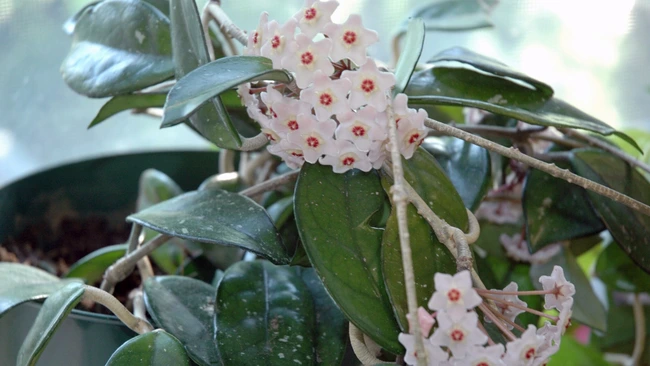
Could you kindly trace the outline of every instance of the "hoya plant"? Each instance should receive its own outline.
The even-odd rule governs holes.
[[[427,29],[458,29],[439,21],[442,13],[473,14],[477,21],[461,28],[482,27],[488,2],[440,2],[418,9],[395,35],[396,65],[369,57],[367,47],[378,42],[378,33],[365,27],[361,14],[349,14],[341,25],[330,20],[339,2],[310,0],[290,19],[271,19],[262,8],[257,28],[246,32],[233,23],[217,1],[209,1],[200,13],[192,0],[102,0],[84,8],[63,27],[72,35],[72,47],[61,68],[64,81],[76,92],[94,98],[111,97],[90,124],[91,128],[122,111],[131,110],[158,118],[162,128],[185,125],[218,147],[220,159],[213,175],[194,191],[184,192],[167,175],[150,169],[142,174],[136,212],[125,218],[133,226],[128,241],[90,253],[70,268],[64,280],[25,264],[1,263],[0,314],[27,300],[46,299],[16,359],[18,365],[33,365],[62,320],[74,307],[103,305],[137,334],[114,352],[107,365],[159,364],[238,365],[486,365],[649,364],[643,294],[650,288],[650,200],[649,167],[625,152],[622,147],[641,150],[632,138],[554,96],[552,87],[494,60],[460,47],[432,55],[421,55]],[[123,304],[113,295],[117,285],[135,273],[141,280]]]

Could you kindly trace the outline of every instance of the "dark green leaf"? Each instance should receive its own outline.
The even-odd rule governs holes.
[[[64,32],[68,35],[73,35],[75,27],[78,21],[84,13],[91,10],[97,4],[102,1],[95,1],[86,5],[71,17],[65,21],[62,27]]]
[[[127,244],[119,244],[105,247],[96,250],[80,259],[72,265],[64,277],[69,278],[80,278],[86,283],[91,285],[101,280],[106,269],[122,257],[123,257],[127,249]]]
[[[92,97],[104,97],[136,91],[168,79],[174,75],[171,47],[169,21],[165,15],[148,3],[137,0],[105,0],[84,12],[79,18],[74,29],[73,45],[61,68],[64,81],[76,92]]]
[[[650,277],[625,254],[618,245],[610,243],[604,251],[599,255],[596,266],[596,276],[602,280],[607,285],[610,290],[616,290],[626,292],[650,292]]]
[[[493,25],[489,18],[488,10],[484,9],[485,5],[492,7],[496,1],[492,0],[487,1],[475,0],[465,0],[461,1],[453,0],[436,0],[416,9],[411,15],[412,18],[421,17],[425,22],[426,29],[432,31],[461,31],[492,27]],[[403,23],[402,28],[407,26]]]
[[[587,191],[591,203],[618,245],[640,266],[646,271],[650,273],[650,217],[612,200],[592,192]],[[608,153],[598,150],[575,150],[571,163],[575,171],[581,176],[614,189],[646,204],[650,204],[650,184],[638,171],[622,160]]]
[[[217,174],[211,176],[205,179],[201,184],[198,189],[199,190],[221,189],[232,192],[237,192],[245,188],[241,179],[238,173],[234,172],[225,173]]]
[[[418,306],[427,307],[427,303],[435,288],[433,279],[436,272],[454,274],[456,270],[456,264],[454,258],[449,252],[446,247],[439,242],[428,223],[423,217],[418,214],[417,209],[410,203],[407,209],[407,216],[416,288]],[[381,254],[382,266],[382,271],[387,292],[393,306],[393,310],[402,330],[408,333],[409,327],[406,316],[408,312],[402,257],[396,213],[394,208],[392,213],[388,220],[383,237]]]
[[[214,330],[213,316],[216,288],[202,281],[180,276],[157,276],[146,280],[144,286],[145,302],[148,312],[159,327],[165,329],[182,343],[191,359],[200,365],[224,365],[213,338]]]
[[[71,282],[54,292],[46,299],[41,308],[19,351],[16,362],[17,366],[30,365],[34,365],[37,361],[53,334],[64,319],[80,300],[84,292],[84,285],[79,282]]]
[[[277,228],[283,226],[286,221],[292,216],[293,212],[293,196],[289,196],[281,199],[273,204],[267,208],[267,211]]]
[[[421,18],[414,18],[409,20],[406,32],[406,38],[404,47],[405,51],[400,56],[395,69],[396,84],[392,91],[393,96],[404,91],[414,71],[423,48],[425,35],[424,23]]]
[[[397,339],[399,327],[394,317],[382,278],[380,257],[382,230],[371,227],[369,222],[373,216],[383,208],[386,198],[376,172],[365,173],[355,170],[342,174],[333,173],[331,167],[315,164],[304,164],[296,185],[294,211],[302,243],[314,268],[323,282],[329,293],[347,318],[382,347],[394,353],[400,353],[404,351]]]
[[[225,364],[231,365],[246,365],[259,364],[262,359],[265,365],[278,365],[295,364],[308,365],[314,363],[314,336],[315,321],[314,306],[311,294],[301,279],[289,268],[276,266],[266,261],[237,262],[227,270],[218,288],[215,309],[216,340]]]
[[[191,362],[181,344],[175,337],[161,329],[157,329],[152,332],[145,333],[133,338],[125,343],[116,350],[108,361],[106,366],[131,366],[135,365],[166,366],[189,366]]]
[[[535,169],[531,169],[527,175],[523,191],[523,208],[526,227],[527,240],[530,250],[536,251],[549,244],[594,234],[602,231],[605,227],[594,211],[589,202],[584,189]],[[560,168],[567,168],[563,164],[557,163]]]
[[[345,317],[325,289],[320,279],[313,268],[307,268],[293,267],[306,285],[313,298],[315,308],[316,326],[316,363],[327,366],[332,365],[340,365],[345,352],[348,336],[348,323]]]
[[[454,186],[433,156],[422,148],[418,148],[411,159],[407,160],[403,159],[404,177],[408,182],[438,216],[445,219],[450,225],[457,227],[466,232],[468,228],[468,216],[462,199],[459,195]]]
[[[483,148],[453,137],[447,136],[436,138],[427,138],[423,146],[425,150],[429,151],[433,155],[453,184],[462,199],[465,206],[472,211],[476,210],[489,188],[491,183],[491,167],[490,156],[487,150]],[[435,146],[435,149],[428,149]]]
[[[169,17],[170,13],[170,4],[169,0],[143,0],[150,4],[154,6],[164,14]]]
[[[211,99],[232,88],[247,82],[259,80],[273,80],[286,83],[291,82],[291,77],[287,71],[273,69],[271,60],[263,57],[249,56],[232,56],[213,61],[191,72],[176,83],[168,95],[162,125],[172,124],[188,117],[198,108]]]
[[[129,216],[127,220],[144,226],[165,234],[199,242],[235,246],[254,252],[277,263],[288,263],[290,259],[282,242],[271,220],[264,209],[248,198],[235,193],[219,190],[206,190],[189,192]]]
[[[92,128],[112,116],[123,111],[135,108],[144,108],[163,107],[166,98],[166,94],[127,94],[125,95],[121,95],[114,97],[104,104],[95,117],[89,125],[88,128]]]
[[[210,61],[207,49],[205,45],[205,40],[200,18],[194,1],[178,0],[171,0],[171,14],[173,55],[175,66],[176,77],[179,81],[190,72]],[[241,146],[241,141],[220,98],[216,97],[206,99],[204,103],[211,99],[211,103],[205,105],[197,111],[194,115],[179,119],[170,124],[165,123],[166,111],[163,120],[162,127],[167,127],[184,120],[188,117],[191,125],[204,137],[222,148],[233,149]]]
[[[78,282],[78,280],[61,280],[57,277],[40,269],[26,265],[14,263],[10,263],[2,262],[0,266],[0,316],[16,306],[26,301],[42,299],[57,291],[71,282]]]
[[[635,347],[635,331],[638,326],[632,307],[628,302],[621,302],[620,298],[618,299],[610,295],[608,300],[611,306],[608,311],[607,326],[608,332],[604,334],[595,334],[600,336],[598,339],[600,347],[603,351],[610,352],[621,353],[631,355]],[[647,316],[649,308],[646,304],[644,307],[645,319],[646,342],[644,348],[643,361],[641,364],[646,365],[650,360],[650,326],[650,317]],[[628,297],[624,294],[623,297]]]
[[[462,47],[454,47],[445,50],[434,56],[429,62],[435,66],[444,64],[446,62],[456,62],[468,65],[472,67],[498,77],[507,78],[524,83],[532,87],[543,95],[548,98],[552,97],[554,93],[553,89],[547,84],[526,75],[520,72],[513,70],[505,64],[497,60],[491,58],[471,51]]]
[[[606,331],[607,323],[607,314],[603,305],[595,294],[590,282],[573,255],[570,250],[563,249],[546,263],[542,264],[535,264],[531,265],[530,274],[533,284],[540,290],[542,285],[539,282],[539,277],[543,275],[550,276],[555,264],[563,268],[566,279],[570,282],[574,284],[576,292],[574,299],[573,314],[572,318],[584,324],[601,331]]]
[[[185,277],[196,279],[207,283],[214,279],[214,275],[218,268],[214,265],[210,259],[203,255],[201,255],[191,258],[186,258],[185,262],[178,269],[175,275],[181,275]]]
[[[510,236],[521,233],[521,225],[517,224],[510,224],[500,225],[484,221],[479,222],[481,231],[478,239],[473,245],[476,255],[476,261],[483,265],[478,266],[479,275],[483,278],[484,276],[483,270],[485,266],[489,267],[491,273],[494,277],[495,282],[490,285],[486,284],[491,288],[496,288],[501,289],[508,284],[508,276],[512,268],[512,260],[507,257],[505,250],[499,239],[502,234]]]

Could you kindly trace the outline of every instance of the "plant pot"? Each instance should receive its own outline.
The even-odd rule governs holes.
[[[134,211],[140,173],[149,168],[160,170],[171,177],[185,190],[195,190],[203,180],[217,171],[218,157],[217,152],[195,151],[140,153],[99,158],[61,166],[26,177],[0,189],[0,242],[4,242],[8,237],[19,233],[30,224],[60,218],[59,209],[81,218],[100,214],[112,223],[122,224],[126,216]],[[77,310],[73,310],[54,335],[40,358],[38,365],[103,365],[117,348],[135,334],[114,317]],[[38,302],[28,302],[16,307],[0,318],[0,365],[15,365],[17,353],[40,308]]]

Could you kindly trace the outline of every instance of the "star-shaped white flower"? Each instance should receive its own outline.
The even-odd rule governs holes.
[[[296,84],[302,89],[307,88],[312,81],[315,73],[318,69],[328,76],[334,72],[334,68],[328,57],[329,52],[332,44],[331,40],[325,39],[315,42],[303,34],[298,34],[293,42],[288,45],[288,49],[285,55],[282,59],[282,67],[295,73]]]
[[[311,114],[312,106],[308,103],[300,100],[288,99],[288,101],[284,103],[278,103],[274,105],[274,112],[276,113],[276,117],[272,121],[270,126],[279,133],[286,133],[297,130],[301,127],[296,119],[299,114]]]
[[[543,327],[537,330],[537,335],[544,337],[544,341],[542,345],[537,349],[537,358],[542,360],[546,360],[558,351],[560,346],[561,335],[561,331],[558,326],[554,325],[547,321]]]
[[[268,28],[268,12],[263,12],[260,16],[259,24],[256,30],[249,32],[247,46],[244,50],[244,55],[259,56],[260,52],[262,46],[266,40],[266,35]]]
[[[295,19],[289,19],[281,28],[278,22],[274,20],[268,23],[268,28],[265,34],[265,42],[261,48],[261,55],[272,60],[274,69],[282,69],[282,59],[288,49],[287,45],[294,40],[294,36],[297,23]]]
[[[394,86],[396,81],[394,74],[387,72],[380,72],[373,59],[369,59],[365,64],[355,71],[351,71],[347,70],[342,73],[342,78],[349,78],[352,83],[352,88],[350,96],[350,107],[356,109],[366,104],[373,106],[380,112],[386,110],[387,102],[386,93]]]
[[[271,120],[266,115],[260,108],[259,103],[257,99],[256,99],[247,104],[246,107],[247,113],[250,118],[257,122],[263,127],[270,127]]]
[[[556,265],[553,269],[551,276],[541,276],[539,281],[542,285],[544,290],[553,290],[554,293],[545,295],[545,302],[544,307],[547,309],[555,308],[561,311],[563,307],[562,303],[571,297],[575,294],[575,286],[571,283],[567,281],[564,275],[562,267]]]
[[[448,353],[444,351],[438,346],[433,345],[423,337],[423,342],[428,361],[428,365],[432,366],[439,365],[443,362],[447,361],[448,357]],[[406,354],[404,360],[408,365],[417,365],[417,358],[415,352],[415,336],[407,333],[400,333],[398,337],[399,342],[406,348]]]
[[[303,152],[299,146],[290,142],[286,139],[282,139],[277,143],[267,146],[267,150],[272,154],[278,156],[292,169],[296,169],[302,166],[304,162],[304,156]]]
[[[240,99],[243,106],[246,106],[252,102],[256,102],[256,98],[254,94],[251,93],[250,87],[250,83],[247,83],[239,85],[236,91]]]
[[[533,365],[538,355],[538,350],[544,343],[544,337],[536,333],[537,329],[534,325],[528,325],[527,329],[519,338],[506,344],[507,351],[503,360],[508,365],[517,365],[526,366]]]
[[[335,114],[344,113],[350,110],[347,98],[352,83],[347,79],[342,78],[338,80],[333,80],[319,69],[314,73],[313,80],[313,85],[301,91],[300,95],[300,99],[311,104],[314,108],[316,116],[319,121],[325,121]]]
[[[337,148],[333,137],[336,126],[336,122],[330,119],[319,123],[313,115],[298,114],[298,122],[301,127],[299,130],[293,131],[287,134],[287,139],[301,148],[303,152],[305,161],[313,164],[317,162],[322,155],[337,155]]]
[[[356,148],[356,146],[349,141],[341,140],[336,140],[336,154],[327,154],[323,157],[320,158],[320,164],[332,166],[335,173],[342,173],[355,168],[367,172],[372,169],[372,165],[368,157],[366,152],[363,152]]]
[[[373,142],[378,141],[382,141],[387,138],[386,117],[384,113],[378,113],[372,106],[368,106],[356,112],[350,110],[344,113],[337,114],[337,118],[340,123],[336,130],[336,138],[347,140],[353,142],[358,149],[362,151],[369,151]]]
[[[269,116],[273,118],[277,118],[277,114],[274,110],[275,104],[285,103],[285,97],[278,91],[273,88],[273,85],[268,85],[265,92],[262,92],[260,95],[261,99],[267,107]],[[290,100],[286,97],[286,101]]]
[[[298,22],[298,26],[303,34],[307,36],[311,39],[318,33],[322,33],[324,26],[331,22],[331,16],[338,6],[340,4],[336,1],[328,1],[306,0],[303,8],[299,12],[294,15],[294,19]]]
[[[556,324],[560,329],[562,334],[564,334],[567,328],[571,325],[572,307],[574,302],[573,298],[567,298],[561,305],[561,309],[559,315],[559,319]]]
[[[479,347],[475,346],[470,348],[465,358],[461,359],[455,359],[453,365],[456,366],[507,366],[502,360],[502,357],[505,351],[505,347],[501,344],[498,343],[488,347]]]
[[[360,66],[365,64],[368,58],[366,52],[367,47],[379,41],[378,32],[364,28],[360,16],[352,13],[344,23],[340,25],[332,23],[326,25],[323,31],[329,38],[333,40],[333,47],[330,55],[333,61],[338,61],[346,58],[351,60],[356,64]]]
[[[416,112],[411,112],[406,116],[396,116],[396,122],[398,126],[399,152],[407,159],[410,159],[413,155],[415,151],[423,142],[427,134],[427,130],[424,125],[424,121],[428,116],[426,110],[420,109]]]
[[[481,298],[472,286],[472,282],[470,272],[466,270],[457,273],[452,276],[448,274],[440,273],[435,273],[434,278],[435,292],[428,303],[428,307],[432,310],[441,310],[448,311],[451,316],[455,318],[461,317],[465,314],[467,309],[472,309],[482,303]]]
[[[501,302],[494,302],[497,308],[505,317],[514,322],[516,317],[520,314],[524,312],[524,310],[509,305],[509,304]],[[506,301],[520,306],[527,307],[527,303],[519,299],[517,295],[501,295],[491,294],[492,297]],[[509,292],[518,292],[518,286],[516,282],[512,282],[502,290],[504,291]],[[512,329],[514,327],[509,324],[504,324],[508,329]],[[490,323],[491,321],[487,316],[485,319],[486,322]]]
[[[437,313],[436,319],[439,326],[430,338],[431,343],[438,346],[445,346],[449,348],[455,358],[464,358],[473,346],[479,346],[487,343],[488,337],[478,327],[478,315],[474,312],[466,312],[460,317],[452,318],[447,311],[442,310]]]

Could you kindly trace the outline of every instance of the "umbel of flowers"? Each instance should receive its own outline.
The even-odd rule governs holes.
[[[435,290],[427,306],[435,313],[430,314],[423,308],[418,309],[418,318],[429,365],[508,366],[530,366],[545,365],[549,359],[559,348],[561,337],[570,324],[575,286],[567,281],[561,267],[555,266],[550,276],[542,276],[539,280],[544,290],[538,291],[517,291],[517,284],[512,282],[502,290],[485,290],[473,288],[470,273],[466,270],[453,275],[437,273],[434,278]],[[544,296],[546,309],[556,309],[560,315],[554,316],[528,308],[526,303],[519,299],[519,295]],[[484,322],[495,324],[508,340],[505,346],[490,339],[476,312],[477,307],[482,313]],[[539,328],[532,324],[524,328],[514,322],[517,316],[527,311],[547,319],[543,327]],[[401,333],[398,340],[407,348],[405,360],[410,365],[416,365],[414,345],[414,335]],[[513,329],[521,335],[516,336]]]
[[[283,25],[273,20],[269,22],[267,13],[262,13],[257,29],[249,33],[246,54],[263,56],[271,59],[274,68],[289,70],[294,76],[295,84],[270,84],[260,87],[253,87],[249,84],[242,85],[237,89],[250,117],[259,123],[270,142],[267,148],[269,152],[282,158],[290,168],[298,168],[305,162],[332,166],[334,172],[342,173],[354,168],[366,171],[380,168],[387,156],[389,107],[396,121],[400,152],[406,158],[410,158],[426,136],[424,124],[427,115],[426,111],[407,108],[407,96],[403,93],[391,98],[391,90],[395,83],[395,77],[392,73],[380,70],[374,60],[366,56],[366,47],[378,41],[377,32],[364,28],[360,15],[350,15],[344,24],[335,24],[330,20],[339,2],[307,0],[304,7]]]

